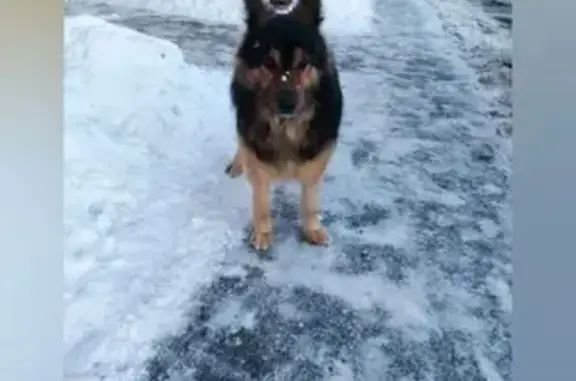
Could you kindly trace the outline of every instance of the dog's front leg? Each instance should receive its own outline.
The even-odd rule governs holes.
[[[302,183],[301,188],[300,213],[302,221],[302,226],[304,238],[310,243],[317,245],[328,245],[329,238],[326,230],[322,225],[318,217],[318,189],[320,185],[319,183],[312,184],[306,183]]]
[[[321,223],[318,216],[319,207],[318,206],[318,196],[323,176],[330,158],[332,154],[334,146],[330,146],[314,159],[301,167],[298,172],[298,178],[301,184],[300,214],[302,222],[302,228],[304,237],[309,243],[317,245],[327,245],[329,241],[328,233]]]
[[[250,180],[252,191],[252,238],[251,236],[252,246],[258,251],[266,251],[272,244],[272,220],[270,212],[270,180],[262,174],[257,173],[250,176]]]

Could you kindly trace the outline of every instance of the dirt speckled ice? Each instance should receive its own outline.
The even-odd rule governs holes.
[[[292,186],[276,187],[273,203],[277,228],[273,259],[262,261],[247,249],[244,241],[249,215],[249,190],[243,180],[229,180],[222,171],[234,150],[233,120],[228,95],[230,53],[239,34],[239,9],[228,9],[224,1],[171,2],[171,10],[162,2],[70,0],[65,26],[65,304],[65,380],[148,381],[296,380],[485,381],[511,380],[510,316],[511,312],[510,208],[509,71],[505,63],[510,53],[510,35],[474,4],[461,0],[376,0],[355,3],[327,0],[327,33],[340,62],[346,105],[341,142],[329,167],[323,191],[323,217],[333,240],[329,248],[308,247],[296,238],[297,189]]]

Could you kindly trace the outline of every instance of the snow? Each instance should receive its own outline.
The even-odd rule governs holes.
[[[277,228],[273,259],[261,260],[245,248],[245,231],[249,216],[249,190],[243,179],[229,180],[223,170],[234,151],[234,123],[227,93],[230,68],[209,63],[234,47],[223,36],[195,35],[186,22],[161,29],[163,22],[152,25],[156,38],[120,25],[140,16],[139,31],[153,18],[150,14],[123,16],[129,6],[194,18],[203,22],[239,24],[239,10],[223,0],[211,2],[154,2],[105,0],[110,7],[102,17],[83,15],[65,18],[65,291],[65,380],[156,381],[168,374],[171,380],[350,380],[356,377],[365,380],[510,380],[509,322],[511,310],[510,214],[507,180],[510,159],[509,142],[497,136],[494,121],[486,116],[489,110],[507,111],[498,101],[507,90],[501,83],[480,80],[501,75],[484,64],[509,51],[506,36],[489,18],[461,0],[379,0],[352,3],[326,0],[328,29],[341,65],[346,106],[341,143],[329,167],[322,194],[323,216],[333,241],[329,248],[308,247],[295,237],[296,187],[277,187],[273,203]],[[188,43],[207,38],[211,51],[190,48]],[[71,0],[92,12],[101,1]],[[169,41],[168,34],[187,38],[179,47]]]
[[[72,2],[80,3],[85,7],[101,7],[106,4],[112,6],[123,14],[122,10],[131,9],[129,13],[137,9],[141,11],[151,11],[157,13],[174,16],[180,16],[211,23],[219,23],[235,25],[242,25],[244,19],[243,2],[239,0],[212,0],[208,7],[206,0],[175,0],[171,1],[143,0],[72,0]],[[370,31],[372,27],[373,0],[359,0],[351,1],[327,0],[324,7],[326,18],[324,28],[332,33],[347,35],[355,34],[361,35]]]
[[[65,84],[66,128],[65,145],[65,218],[66,240],[65,273],[66,328],[65,339],[67,365],[75,372],[83,372],[83,367],[97,363],[108,368],[110,359],[121,363],[143,359],[150,354],[149,339],[157,336],[178,322],[177,310],[187,308],[187,296],[197,285],[210,280],[227,244],[227,237],[237,234],[228,224],[211,215],[211,208],[220,205],[230,208],[239,206],[217,200],[219,193],[209,191],[218,179],[227,149],[234,142],[230,137],[222,141],[219,134],[230,135],[232,123],[226,99],[211,92],[226,85],[226,73],[211,73],[184,65],[180,50],[172,44],[112,25],[90,16],[82,16],[65,20],[66,75]],[[207,191],[217,199],[204,203],[199,200]],[[206,146],[214,148],[215,155],[206,156]]]

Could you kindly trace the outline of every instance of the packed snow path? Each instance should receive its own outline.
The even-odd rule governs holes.
[[[402,381],[510,381],[511,239],[509,186],[510,164],[510,116],[508,72],[509,38],[492,20],[462,0],[377,0],[366,25],[339,34],[337,24],[328,35],[339,58],[346,101],[343,135],[323,188],[323,217],[333,239],[330,248],[309,247],[297,239],[297,187],[277,186],[273,202],[277,229],[272,259],[262,261],[246,248],[245,235],[249,220],[249,189],[243,180],[229,180],[222,171],[234,150],[233,121],[227,93],[230,57],[240,31],[231,25],[110,7],[96,13],[116,12],[105,21],[89,16],[71,16],[65,21],[65,178],[66,273],[65,374],[66,380],[149,381],[331,380]]]

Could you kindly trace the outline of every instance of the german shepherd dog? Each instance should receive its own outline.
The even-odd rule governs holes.
[[[270,189],[273,182],[295,180],[301,184],[300,212],[303,236],[311,244],[328,245],[329,237],[318,217],[318,195],[320,183],[337,141],[343,110],[343,97],[338,73],[333,57],[320,30],[322,19],[322,0],[244,0],[246,16],[246,31],[235,56],[235,64],[231,86],[231,99],[235,110],[238,144],[235,156],[225,169],[228,175],[234,178],[244,173],[252,189],[252,229],[251,240],[254,250],[264,251],[271,247],[273,235],[273,223],[270,212]],[[286,12],[274,12],[274,6],[289,10]]]

